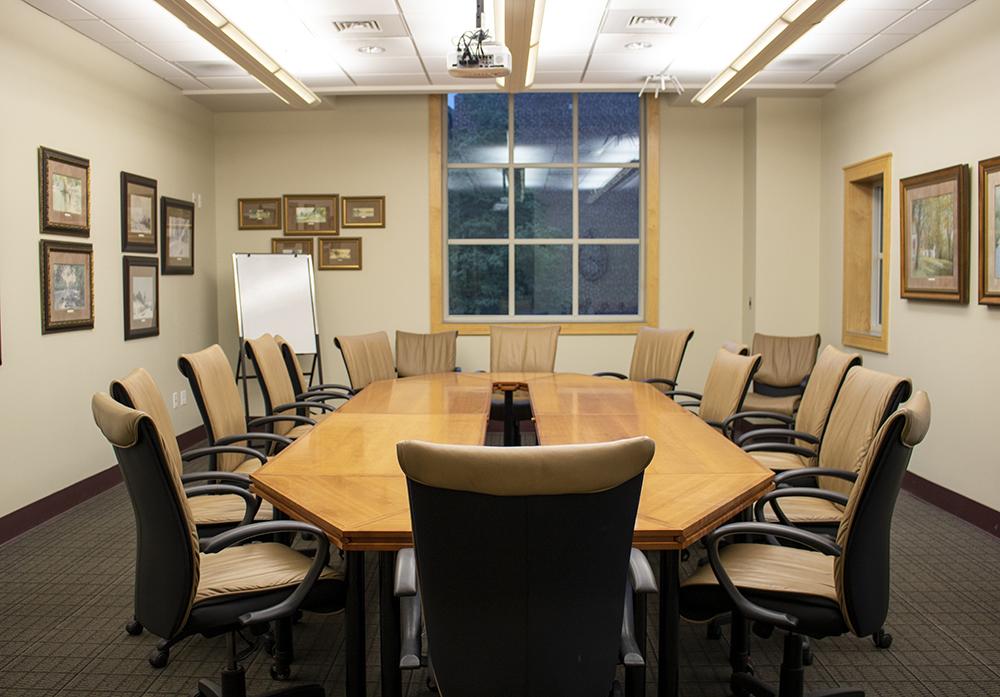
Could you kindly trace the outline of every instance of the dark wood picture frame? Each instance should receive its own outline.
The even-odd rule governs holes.
[[[281,198],[239,198],[238,203],[238,230],[281,230],[283,225],[283,206]],[[260,210],[274,210],[271,214],[273,220],[261,222],[259,216],[256,220],[250,214],[253,206],[258,206]]]
[[[94,271],[93,246],[89,244],[46,239],[40,241],[40,275],[42,334],[66,331],[93,329],[95,322],[94,293]],[[82,278],[72,277],[75,288],[59,287],[53,273],[55,262],[52,257],[59,254],[74,255],[83,255],[85,270]],[[74,295],[77,303],[72,307],[56,307],[55,303],[68,304]],[[79,318],[64,316],[75,312],[81,310]],[[62,283],[68,283],[70,279],[62,279]],[[65,295],[61,298],[57,297],[60,293]],[[63,264],[76,266],[80,264]]]
[[[189,275],[194,274],[195,253],[195,208],[193,202],[161,196],[160,203],[160,214],[161,274],[166,275]],[[170,209],[183,211],[190,219],[189,239],[187,243],[189,247],[189,256],[171,255],[170,235],[178,231],[170,230]],[[184,244],[183,240],[179,243]]]
[[[979,182],[978,192],[979,203],[979,305],[1000,306],[1000,282],[990,284],[993,278],[1000,279],[1000,156],[978,162]],[[993,258],[993,275],[990,274],[990,254]],[[996,177],[991,193],[991,180]]]
[[[123,313],[124,341],[153,336],[158,336],[160,332],[159,315],[160,294],[159,289],[159,263],[155,257],[123,256]],[[135,293],[133,270],[140,268],[152,268],[152,281],[153,303],[152,316],[147,326],[137,328],[133,326],[135,303],[133,297]]]
[[[122,252],[131,253],[143,253],[156,254],[158,250],[157,241],[158,229],[157,224],[158,209],[157,180],[122,171],[120,175],[121,217],[121,228]],[[136,190],[151,189],[151,195],[146,196],[150,201],[148,228],[148,232],[137,231],[133,229],[134,219],[132,201],[133,186]]]
[[[314,239],[311,237],[280,237],[271,239],[271,254],[307,254],[315,260],[314,247]],[[294,248],[299,247],[308,246],[308,251],[304,250],[288,251],[282,248],[286,246]]]
[[[341,228],[385,228],[386,224],[385,205],[386,196],[342,196],[341,223]],[[366,215],[357,215],[356,209],[363,207],[372,209],[374,217],[373,221],[368,221]]]
[[[316,260],[318,270],[362,270],[362,237],[337,237],[323,237],[317,238],[318,246]],[[351,263],[339,264],[329,264],[326,248],[329,245],[338,245],[342,247],[352,247],[357,251],[349,257]]]
[[[54,234],[89,237],[91,224],[90,197],[91,190],[90,177],[90,162],[86,159],[44,147],[39,147],[39,210],[40,232],[44,234]],[[56,181],[62,183],[63,195],[55,198],[52,193]],[[73,180],[79,180],[79,191],[74,192],[67,190],[66,185]],[[78,213],[72,210],[79,207]]]
[[[282,198],[282,203],[284,222],[284,231],[286,236],[301,235],[339,235],[338,224],[339,198],[337,194],[285,194]],[[325,212],[326,221],[311,221],[299,222],[296,212],[292,210],[293,205],[297,211],[299,203],[308,205],[303,207],[322,208]]]
[[[900,179],[900,296],[905,299],[930,300],[964,304],[968,303],[969,286],[970,211],[969,166],[962,164],[906,178]],[[921,199],[912,197],[912,193],[920,189],[928,189],[936,186],[941,187],[940,192],[922,198],[927,199],[944,195],[951,189],[956,196],[950,213],[955,225],[954,238],[951,242],[953,271],[948,276],[916,278],[911,273],[911,239],[914,235],[910,228],[912,204]],[[946,280],[954,279],[954,283],[940,282]],[[932,262],[943,261],[936,257]]]

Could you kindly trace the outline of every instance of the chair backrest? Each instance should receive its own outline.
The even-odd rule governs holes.
[[[277,334],[274,339],[280,349],[295,395],[301,394],[308,390],[309,386],[302,368],[294,349],[284,338]]]
[[[725,348],[720,348],[711,366],[707,377],[699,410],[700,417],[710,424],[718,426],[727,418],[741,409],[752,379],[760,364],[760,355],[748,356],[733,352]]]
[[[197,589],[199,577],[199,544],[197,534],[180,478],[180,457],[171,434],[161,433],[149,415],[122,405],[106,394],[100,393],[93,396],[92,409],[95,421],[114,449],[132,505],[136,523],[135,618],[154,634],[166,638],[174,637],[186,623]]]
[[[731,341],[725,341],[722,345],[723,349],[729,352],[744,356],[750,356],[750,347],[747,345],[739,342]]]
[[[351,386],[355,390],[359,390],[376,381],[396,378],[391,348],[388,337],[385,332],[375,332],[370,334],[350,336],[339,336],[335,338],[335,344],[341,351]]]
[[[164,452],[167,456],[167,461],[177,465],[179,477],[183,472],[181,455],[169,411],[159,389],[151,375],[144,368],[137,368],[125,377],[112,382],[109,389],[112,398],[123,406],[143,412],[151,419],[157,430],[163,437]]]
[[[815,364],[821,339],[819,334],[804,336],[777,336],[754,333],[752,351],[762,355],[762,364],[755,377],[755,391],[766,393],[766,387],[781,388],[789,388],[791,393],[801,393],[801,385],[809,376]],[[758,389],[761,385],[765,385],[765,392]]]
[[[245,433],[247,429],[244,408],[229,361],[221,347],[217,344],[194,353],[184,354],[178,359],[179,370],[187,378],[206,429],[207,438],[210,444],[221,438]],[[223,471],[233,471],[246,459],[244,455],[237,453],[225,453],[213,457],[214,468]]]
[[[653,378],[660,378],[670,380],[676,383],[686,348],[694,333],[693,329],[658,329],[644,326],[637,332],[629,374],[631,380],[641,381]],[[657,384],[655,386],[662,391],[670,390],[668,386]]]
[[[450,331],[424,334],[405,332],[397,330],[395,335],[396,345],[396,368],[399,377],[405,377],[436,373],[453,372],[456,366],[456,355],[457,331]]]
[[[811,434],[822,441],[830,414],[849,369],[862,364],[861,356],[856,353],[847,353],[828,345],[820,354],[813,369],[796,414],[795,430]],[[807,445],[802,441],[796,441],[801,445]]]
[[[398,460],[407,480],[422,605],[440,694],[473,694],[488,697],[565,695],[607,697],[615,674],[623,612],[627,568],[643,474],[654,453],[654,443],[646,437],[589,445],[507,448],[440,445],[410,441],[397,444]]]
[[[853,632],[860,636],[870,635],[883,626],[888,611],[890,580],[890,528],[895,504],[913,448],[922,441],[929,427],[931,412],[929,399],[924,391],[917,391],[908,402],[889,416],[879,429],[865,450],[858,479],[850,493],[836,540],[842,551],[834,563],[836,588],[844,619]]]
[[[271,415],[275,407],[294,402],[296,393],[279,347],[274,337],[266,333],[257,338],[245,340],[245,352],[253,365],[263,397],[266,415]],[[273,424],[275,434],[284,435],[296,425],[288,421],[280,421]]]
[[[519,326],[491,325],[490,330],[490,372],[554,372],[557,346],[560,329],[558,325],[535,326],[527,327]]]
[[[911,393],[911,382],[907,379],[857,366],[848,372],[831,412],[818,458],[818,466],[852,472],[859,472],[876,434],[884,422]],[[839,478],[819,477],[819,485],[824,488],[848,494],[852,488],[852,483]]]

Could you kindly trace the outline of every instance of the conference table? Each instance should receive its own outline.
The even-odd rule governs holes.
[[[646,434],[656,442],[656,454],[646,471],[635,526],[634,547],[660,552],[658,696],[673,697],[678,693],[679,661],[679,596],[680,552],[720,525],[738,515],[772,486],[772,474],[709,425],[646,383],[568,373],[445,373],[373,382],[252,475],[254,491],[289,517],[315,524],[345,553],[347,592],[345,626],[347,694],[351,697],[365,696],[365,552],[378,552],[382,695],[397,697],[401,690],[399,663],[399,604],[392,591],[396,551],[413,545],[406,482],[396,460],[396,442],[413,439],[450,444],[484,445],[492,400],[497,391],[527,391],[539,445],[594,443]],[[630,688],[644,691],[643,677],[629,672]],[[645,634],[638,643],[645,650]]]

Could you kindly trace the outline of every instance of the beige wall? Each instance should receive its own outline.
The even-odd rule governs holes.
[[[1000,109],[1000,82],[992,69],[1000,63],[1000,3],[984,0],[975,2],[847,80],[823,100],[820,309],[823,337],[835,341],[841,332],[843,191],[842,166],[890,151],[893,157],[889,355],[863,353],[866,366],[912,377],[917,388],[928,390],[934,411],[931,429],[924,444],[916,451],[910,470],[995,509],[1000,509],[1000,479],[997,468],[997,394],[1000,378],[997,350],[1000,333],[1000,312],[976,304],[977,252],[977,184],[973,175],[972,206],[971,304],[966,306],[908,301],[899,298],[899,178],[961,163],[975,165],[979,160],[1000,155],[996,116]]]
[[[398,329],[427,332],[429,325],[428,206],[427,167],[428,98],[422,96],[338,98],[332,110],[312,113],[217,114],[215,124],[219,297],[219,337],[233,360],[236,356],[236,324],[230,255],[236,251],[269,251],[272,231],[237,231],[236,206],[238,197],[277,196],[286,193],[386,194],[387,228],[356,233],[364,239],[364,269],[360,272],[317,271],[317,297],[327,380],[346,381],[342,360],[333,345],[334,335]],[[739,297],[741,292],[742,226],[742,111],[734,109],[708,111],[668,107],[661,111],[661,326],[693,326],[697,330],[681,376],[686,385],[701,388],[714,347],[740,335]],[[561,338],[557,368],[566,371],[628,370],[633,336],[566,336]],[[466,371],[489,367],[488,337],[467,337],[459,339],[458,362]]]
[[[0,64],[8,67],[0,75],[0,91],[5,95],[0,136],[0,210],[4,211],[3,240],[0,249],[0,318],[3,363],[0,367],[0,407],[5,465],[0,476],[0,516],[113,465],[115,457],[90,417],[90,395],[107,387],[111,379],[141,365],[149,369],[167,392],[185,386],[174,364],[179,353],[215,340],[216,328],[211,116],[172,87],[21,1],[2,0],[4,22],[0,22]],[[92,170],[92,235],[95,259],[95,330],[42,335],[40,317],[37,147],[42,145],[89,158]],[[204,207],[196,213],[196,275],[161,278],[161,336],[124,343],[119,212],[119,174],[121,169],[158,179],[160,194],[184,199],[201,192]],[[173,413],[178,430],[188,430],[198,423],[197,410],[191,402]],[[75,239],[48,235],[48,239]]]

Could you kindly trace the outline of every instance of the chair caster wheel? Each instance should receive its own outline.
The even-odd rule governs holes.
[[[880,649],[887,649],[891,647],[893,640],[893,636],[884,630],[880,630],[872,635],[872,640],[875,646]]]
[[[290,679],[291,675],[291,670],[289,665],[271,665],[270,672],[271,678],[276,681],[286,681]]]
[[[126,633],[132,636],[137,636],[141,634],[145,630],[142,624],[133,618],[133,619],[126,623],[125,628]]]
[[[156,649],[151,652],[148,658],[148,662],[153,668],[160,669],[164,668],[167,664],[169,660],[169,649]]]

